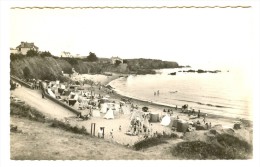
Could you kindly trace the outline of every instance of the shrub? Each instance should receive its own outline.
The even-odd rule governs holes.
[[[150,137],[152,138],[148,138],[135,143],[133,146],[133,147],[135,150],[139,150],[147,148],[161,144],[166,143],[168,142],[166,141],[162,138],[154,137]]]
[[[31,74],[30,69],[27,67],[26,66],[23,70],[24,77],[27,79],[30,78]]]
[[[43,51],[45,52],[41,52],[40,55],[42,58],[45,57],[55,57],[48,51]]]
[[[51,121],[51,125],[50,125],[51,127],[60,128],[64,130],[68,131],[78,134],[90,135],[89,134],[84,126],[83,125],[80,129],[78,126],[72,126],[68,123],[63,122],[56,119],[55,119]]]
[[[13,61],[20,59],[23,59],[25,56],[21,54],[17,54],[11,53],[10,56],[10,60]]]
[[[98,58],[95,53],[90,52],[86,59],[86,60],[90,62],[94,62],[98,61]]]
[[[167,141],[165,140],[171,139],[178,138],[178,135],[174,133],[169,134],[163,133],[164,134],[158,133],[156,134],[158,135],[150,138],[147,138],[138,142],[134,144],[133,148],[136,150],[140,150],[146,148],[152,147],[160,144],[167,143]]]
[[[217,135],[217,138],[216,136],[218,143],[219,143],[224,147],[226,148],[225,153],[230,156],[229,157],[228,159],[246,159],[245,154],[251,153],[252,151],[252,146],[248,143],[247,142],[229,134],[220,134],[222,135]]]
[[[76,58],[72,58],[67,57],[63,58],[60,58],[65,60],[73,66],[74,65],[78,65],[78,59]]]
[[[228,134],[219,134],[221,135],[217,135],[215,142],[209,143],[204,142],[200,141],[191,141],[178,143],[176,147],[172,148],[171,152],[173,156],[182,157],[180,158],[189,159],[247,159],[250,155],[252,152],[252,146],[245,141],[243,141],[236,137]]]
[[[215,145],[206,143],[201,141],[191,141],[189,142],[182,142],[178,144],[177,145],[174,149],[171,150],[172,154],[172,155],[184,158],[185,159],[214,159],[223,158],[222,155],[224,155],[224,150],[221,148]]]
[[[29,106],[30,105],[15,103],[11,102],[10,107],[10,114],[12,115],[16,115],[20,117],[29,118],[31,120],[42,122],[45,122],[45,117],[42,113],[35,109]]]
[[[39,52],[34,50],[28,50],[26,54],[27,57],[32,57],[40,55],[39,54]]]

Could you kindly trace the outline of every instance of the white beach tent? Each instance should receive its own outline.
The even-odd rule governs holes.
[[[61,89],[65,89],[65,85],[61,84],[60,87]]]
[[[105,113],[103,114],[107,113],[107,109],[108,107],[107,103],[103,103],[102,105],[101,103],[101,113]]]
[[[95,109],[93,110],[92,111],[92,116],[95,117],[100,117],[100,111]]]
[[[112,109],[109,109],[105,115],[104,118],[107,119],[114,119],[114,114]]]
[[[119,115],[120,109],[120,105],[118,104],[114,104],[114,107],[112,108],[114,111],[114,115]]]
[[[168,126],[171,122],[171,117],[167,114],[162,118],[161,125],[166,126]]]
[[[50,88],[48,88],[47,91],[49,95],[55,98],[57,97],[55,95]]]

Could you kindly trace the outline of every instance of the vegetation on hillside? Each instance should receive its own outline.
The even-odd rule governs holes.
[[[170,68],[176,68],[178,67],[178,63],[174,62],[165,61],[153,59],[146,59],[140,58],[142,59],[126,59],[125,61],[128,65],[130,70],[133,71],[137,70],[138,69],[153,69]]]
[[[190,141],[178,143],[176,147],[172,148],[171,152],[173,156],[176,156],[185,159],[250,159],[250,157],[252,153],[252,145],[251,145],[245,141],[239,139],[239,138],[232,135],[223,133],[216,136],[216,139],[211,142],[195,141]]]
[[[42,52],[38,52],[33,50],[29,50],[26,55],[18,54],[10,54],[10,58],[11,62],[10,66],[11,70],[11,75],[14,75],[20,78],[28,79],[32,78],[44,80],[59,80],[64,81],[69,80],[63,76],[62,72],[68,74],[72,74],[72,68],[74,68],[78,73],[83,74],[101,74],[105,72],[125,73],[138,74],[155,74],[154,69],[167,68],[175,68],[179,65],[175,62],[170,62],[158,60],[148,59],[125,59],[122,64],[119,60],[115,64],[111,64],[109,59],[98,58],[95,53],[90,52],[87,57],[80,58],[58,57],[53,56],[50,52],[46,51]]]
[[[85,60],[90,62],[94,62],[98,61],[98,58],[95,53],[90,52],[86,59]]]
[[[44,114],[41,113],[41,112],[34,108],[26,104],[22,104],[13,102],[11,102],[10,107],[10,112],[11,116],[16,116],[39,122],[45,122],[50,123],[50,126],[55,128],[59,128],[68,131],[78,134],[90,135],[89,134],[84,126],[83,125],[80,129],[78,126],[73,126],[71,125],[67,122],[63,122],[56,119],[49,119],[47,120]]]
[[[136,150],[140,150],[155,146],[162,144],[169,143],[166,141],[170,139],[174,139],[178,138],[178,135],[174,133],[168,134],[164,134],[158,133],[157,136],[147,138],[143,140],[136,142],[133,146],[134,149]]]
[[[42,122],[45,122],[45,117],[42,113],[35,109],[29,106],[30,105],[23,104],[12,102],[11,101],[10,108],[10,114],[13,115],[21,117],[30,119],[31,120]]]
[[[15,90],[16,88],[16,83],[11,80],[10,81],[10,90]]]

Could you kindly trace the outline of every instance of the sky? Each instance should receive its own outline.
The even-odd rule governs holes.
[[[14,48],[19,45],[21,41],[33,42],[38,46],[40,51],[49,51],[54,55],[59,56],[62,51],[67,51],[73,54],[79,54],[83,56],[87,56],[89,52],[94,52],[99,57],[107,57],[118,56],[122,58],[147,58],[177,61],[180,65],[205,66],[211,67],[236,66],[241,66],[241,64],[251,64],[252,60],[252,52],[255,33],[253,29],[254,23],[252,10],[248,9],[144,9],[79,9],[75,10],[69,9],[64,10],[54,9],[10,9],[10,47]]]

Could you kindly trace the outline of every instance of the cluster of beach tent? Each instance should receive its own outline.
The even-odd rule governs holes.
[[[116,116],[120,114],[120,113],[125,114],[130,114],[130,108],[128,107],[131,107],[124,104],[126,103],[119,101],[121,102],[117,103],[113,102],[114,103],[109,102],[105,102],[101,104],[100,111],[101,113],[105,114],[104,117],[106,119],[114,119],[115,117]]]

